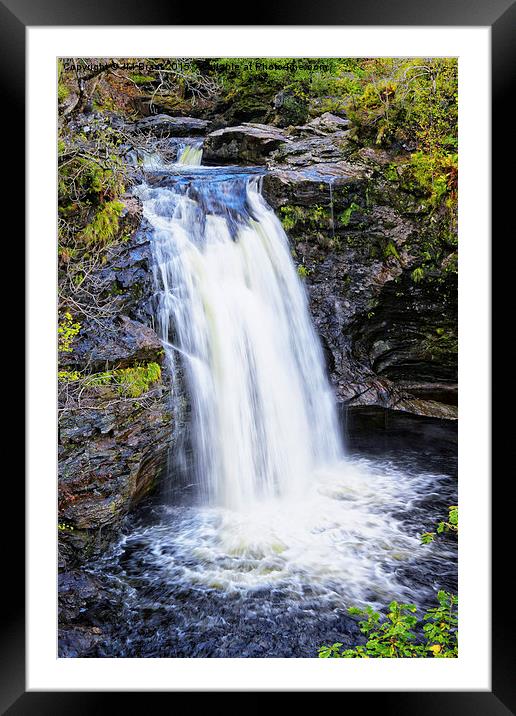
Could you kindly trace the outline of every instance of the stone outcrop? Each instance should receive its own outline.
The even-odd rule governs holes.
[[[97,389],[94,399],[79,407],[66,410],[61,417],[59,427],[59,487],[60,565],[65,567],[97,554],[110,540],[114,531],[119,530],[123,518],[132,507],[155,486],[165,463],[171,440],[172,429],[168,390],[159,384],[137,400],[121,399],[116,390],[108,386]]]
[[[103,331],[99,331],[99,325],[93,320],[84,322],[81,329],[81,338],[73,352],[69,354],[65,354],[61,360],[61,365],[72,368],[79,367],[94,371],[98,371],[131,367],[138,363],[160,362],[163,351],[162,345],[155,332],[147,326],[124,315],[115,318],[107,324]]]
[[[125,516],[140,499],[156,487],[173,439],[173,424],[170,401],[171,379],[160,340],[150,325],[154,290],[150,249],[144,223],[126,241],[120,242],[107,251],[105,262],[96,267],[89,279],[98,291],[92,298],[91,318],[82,318],[80,331],[73,343],[73,351],[60,353],[60,369],[71,373],[78,371],[86,380],[60,380],[59,457],[59,485],[60,565],[64,570],[100,552],[118,532]],[[106,372],[142,367],[154,362],[162,367],[159,380],[143,386],[137,398],[125,393],[116,382],[105,379]],[[87,376],[93,376],[93,384],[87,382]]]
[[[157,137],[183,137],[195,135],[204,135],[209,128],[210,124],[207,120],[191,117],[176,117],[165,114],[157,114],[138,120],[131,125],[126,126],[128,130],[151,135]]]
[[[306,283],[313,318],[322,341],[329,372],[339,400],[348,405],[376,405],[433,417],[456,418],[457,344],[456,301],[457,275],[446,266],[455,248],[419,282],[414,280],[413,274],[429,244],[438,239],[441,228],[430,218],[428,209],[419,196],[403,189],[398,182],[386,178],[386,168],[394,162],[401,173],[404,168],[403,158],[370,148],[359,149],[349,137],[347,120],[325,115],[289,133],[290,141],[281,145],[267,157],[267,173],[263,181],[263,194],[279,215],[292,243],[293,254]]]
[[[268,155],[282,145],[289,141],[287,134],[276,127],[254,123],[245,123],[238,126],[219,129],[208,134],[204,145],[203,160],[209,163],[231,163],[254,164],[264,164]]]

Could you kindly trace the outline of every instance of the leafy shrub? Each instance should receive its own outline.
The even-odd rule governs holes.
[[[420,539],[423,544],[427,544],[435,540],[436,534],[449,533],[449,532],[457,534],[458,532],[458,506],[449,506],[448,511],[448,520],[443,520],[439,522],[436,528],[436,532],[426,532],[421,535]]]
[[[70,353],[73,349],[72,344],[75,338],[80,331],[81,325],[79,322],[74,322],[73,318],[70,312],[66,311],[58,324],[58,351],[65,353]]]
[[[348,608],[349,613],[363,618],[358,623],[360,629],[367,638],[365,645],[360,645],[350,649],[340,649],[344,645],[339,642],[329,645],[323,645],[318,650],[319,658],[424,658],[430,656],[440,658],[456,658],[458,654],[457,610],[458,600],[455,595],[440,590],[437,595],[438,606],[427,611],[420,622],[416,615],[417,607],[412,604],[401,604],[396,601],[390,602],[388,614],[385,618],[368,606],[364,609],[354,607]]]

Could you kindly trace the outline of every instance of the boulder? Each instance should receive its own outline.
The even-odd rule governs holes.
[[[158,114],[140,119],[127,128],[128,130],[151,135],[158,137],[184,137],[194,135],[204,135],[211,125],[207,120],[191,117],[175,117],[164,114]]]
[[[78,340],[72,352],[63,354],[60,359],[61,367],[86,369],[93,372],[130,367],[139,363],[160,362],[163,351],[162,345],[156,333],[149,327],[126,316],[122,316],[106,320],[99,330],[99,325],[97,321],[87,321],[83,322]]]
[[[281,130],[272,126],[253,123],[245,123],[241,125],[216,130],[208,135],[205,142],[203,152],[203,160],[207,162],[223,163],[264,164],[269,154],[280,146],[290,141],[287,134]]]
[[[273,207],[277,207],[288,204],[293,203],[308,207],[316,203],[321,203],[328,206],[331,204],[335,190],[339,187],[346,188],[346,192],[363,183],[364,176],[359,168],[344,161],[338,162],[314,163],[308,166],[293,167],[289,164],[270,166],[268,171],[263,180],[263,188],[264,194]]]
[[[308,133],[321,134],[333,134],[336,132],[340,132],[347,131],[351,125],[351,121],[344,117],[338,116],[329,112],[326,112],[321,115],[313,119],[300,129]]]

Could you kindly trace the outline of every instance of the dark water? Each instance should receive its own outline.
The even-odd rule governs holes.
[[[305,507],[269,504],[259,516],[245,514],[240,519],[221,510],[201,508],[184,499],[184,504],[147,503],[128,520],[123,540],[89,569],[104,586],[111,607],[89,617],[107,635],[97,646],[97,657],[316,657],[318,645],[339,640],[349,647],[362,641],[356,622],[346,614],[347,607],[369,603],[381,609],[393,599],[415,602],[420,610],[432,606],[437,590],[457,591],[457,540],[445,535],[427,547],[419,544],[420,533],[432,529],[446,515],[448,505],[457,504],[456,457],[454,446],[423,445],[418,449],[398,445],[379,454],[372,443],[368,449],[361,440],[361,452],[351,452],[339,475],[323,475]]]

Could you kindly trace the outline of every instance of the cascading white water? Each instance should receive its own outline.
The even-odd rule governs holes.
[[[187,138],[182,140],[170,139],[165,145],[162,151],[152,151],[140,150],[139,155],[142,161],[143,168],[147,171],[155,171],[172,170],[182,166],[186,167],[199,166],[201,165],[203,149],[203,144],[202,140],[194,138]],[[165,160],[163,154],[168,157],[175,156],[175,161]]]
[[[238,509],[275,496],[297,496],[304,492],[315,471],[338,460],[343,453],[332,392],[325,376],[321,347],[310,320],[305,293],[289,252],[288,240],[278,219],[262,198],[259,180],[238,177],[220,182],[206,181],[139,188],[145,216],[152,227],[156,277],[159,286],[157,320],[166,350],[179,353],[183,358],[192,408],[193,467],[204,501]],[[198,149],[183,153],[184,163],[199,158]]]
[[[188,143],[180,144],[178,150],[177,163],[181,165],[192,166],[199,166],[201,165],[203,149],[202,148],[202,140],[197,141],[193,140]]]

